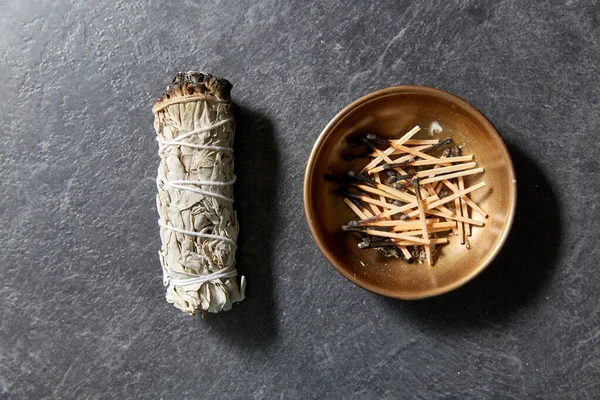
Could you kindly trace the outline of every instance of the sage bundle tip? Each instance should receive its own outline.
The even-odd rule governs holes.
[[[214,313],[231,309],[233,303],[244,299],[246,279],[242,276],[238,285],[235,263],[236,242],[239,228],[234,206],[233,185],[236,179],[234,172],[233,142],[235,130],[233,107],[230,98],[231,83],[225,79],[199,72],[179,72],[153,107],[154,122],[159,148],[160,161],[157,179],[157,198],[161,243],[159,254],[163,272],[163,283],[167,287],[166,300],[191,316],[199,312],[204,316],[206,312]]]

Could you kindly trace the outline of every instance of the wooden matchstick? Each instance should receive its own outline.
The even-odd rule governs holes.
[[[403,136],[399,139],[393,143],[400,145],[404,143],[411,138],[420,130],[420,126],[416,126],[413,128]],[[377,165],[382,161],[382,157],[377,157],[367,165],[361,172],[367,170],[371,169]],[[387,157],[389,155],[394,151],[393,147],[391,147],[384,151],[384,153]]]
[[[393,164],[398,163],[408,162],[410,160],[414,160],[414,155],[408,154],[409,155],[404,155],[395,159],[391,159],[391,160]],[[372,174],[383,171],[384,169],[385,164],[381,166],[376,166],[369,169],[368,170],[368,174]],[[420,147],[415,147],[415,150],[422,150],[428,147],[429,146],[418,146]],[[405,154],[407,153],[403,153],[401,154]],[[375,164],[378,165],[379,163]]]
[[[468,208],[467,204],[465,200],[462,199],[467,198],[469,197],[465,196],[461,198],[461,208],[462,214],[466,217],[468,217]],[[458,177],[458,189],[461,190],[465,190],[464,179],[463,177]],[[471,228],[470,224],[467,223],[463,223],[465,228],[465,233],[467,236],[471,236]]]
[[[465,244],[465,235],[464,224],[461,220],[458,223],[458,236],[461,244]],[[459,197],[454,200],[455,206],[456,215],[458,216],[462,216],[462,207],[461,202]]]
[[[448,238],[431,238],[433,239],[429,239],[429,244],[444,244],[448,243]],[[398,242],[397,241],[397,245],[401,245],[408,246],[420,244],[422,243],[417,243],[409,241],[405,241],[403,240]]]
[[[382,220],[378,221],[365,222],[361,221],[355,221],[356,224],[360,226],[379,227],[409,226],[420,227],[420,222],[416,221],[389,220]],[[430,224],[441,222],[439,218],[429,218],[425,221]]]
[[[439,139],[409,139],[403,144],[408,145],[431,145],[439,143]]]
[[[488,218],[488,213],[486,212],[474,202],[466,195],[461,197],[461,200],[464,202],[475,211],[484,218]],[[464,190],[464,179],[463,182],[463,189],[461,189],[455,185],[451,181],[445,180],[441,182],[455,193],[459,192],[460,190]],[[458,176],[459,184],[462,177]]]
[[[401,251],[403,255],[408,262],[411,262],[412,258],[412,254],[408,250],[406,246],[407,245],[402,245],[399,243],[398,242],[398,247]]]
[[[385,196],[381,194],[380,196],[379,194],[380,201],[381,201],[386,204],[389,204],[387,200],[388,198]],[[381,184],[381,178],[379,174],[376,174],[374,177],[375,182],[379,184]],[[389,217],[388,218],[389,220]]]
[[[447,227],[442,227],[434,228],[428,227],[428,232],[429,234],[439,232],[450,231],[451,227],[449,226]],[[416,235],[420,235],[422,230],[418,229],[416,230],[406,231],[402,231],[402,233],[413,236]],[[393,230],[393,232],[398,232],[395,230]]]
[[[426,184],[424,186],[430,195],[437,195],[437,193],[431,184]],[[437,207],[437,209],[444,213],[448,215],[452,215],[453,213],[448,209],[444,206],[442,205]],[[458,228],[455,226],[451,228],[453,233],[456,235],[458,234]],[[451,221],[451,219],[447,218],[446,219],[447,221]]]
[[[370,212],[365,208],[358,207],[352,200],[348,198],[344,198],[344,201],[358,217],[362,219],[362,220],[366,219],[373,218],[373,214]],[[360,204],[361,203],[357,201],[357,203],[359,203]]]
[[[361,210],[366,216],[367,214],[367,218],[371,218],[375,215],[377,215],[378,214],[374,214],[370,212],[367,208],[363,207]]]
[[[466,156],[462,156],[450,158],[434,159],[410,161],[398,163],[391,163],[390,166],[396,168],[394,167],[416,166],[439,165],[445,165],[454,163],[458,163],[472,161],[473,157],[471,154]]]
[[[375,187],[371,187],[366,185],[358,184],[357,184],[353,186],[355,187],[361,191],[366,192],[372,194],[385,196],[387,198],[392,201],[397,200],[406,202],[410,200],[403,196],[402,198],[399,197],[395,195],[391,195],[390,193],[386,192]]]
[[[355,198],[371,205],[378,206],[388,209],[392,209],[396,207],[395,205],[372,198],[371,197],[358,194],[349,193],[345,193],[346,196]],[[376,210],[378,211],[374,211],[376,215],[382,213],[382,211],[378,209]]]
[[[421,223],[422,237],[428,239],[429,237],[424,205],[421,196],[419,181],[419,177],[414,177],[412,180],[415,192],[418,209],[419,218]],[[428,243],[423,247],[425,247],[427,262],[431,265],[433,265],[431,254],[431,249]]]
[[[437,158],[422,152],[414,148],[408,147],[401,144],[393,143],[390,145],[397,149],[405,152],[414,156],[429,160],[433,160],[435,159],[440,160],[440,158]]]
[[[395,208],[386,211],[378,215],[365,219],[365,221],[371,221],[382,220],[388,217],[402,213],[406,211],[411,210],[417,207],[416,199],[415,201],[407,204],[403,206],[398,206]],[[424,204],[428,204],[439,200],[439,196],[431,196],[423,200]]]
[[[420,178],[433,176],[446,173],[453,172],[461,171],[465,170],[470,169],[476,166],[476,162],[470,162],[466,163],[463,163],[451,166],[435,168],[430,169],[417,172],[416,176]]]
[[[437,216],[452,220],[464,222],[472,225],[479,226],[484,226],[484,222],[477,220],[469,218],[463,217],[465,216],[460,217],[454,214],[450,215],[445,214],[437,210],[427,210],[426,212],[428,215]]]
[[[404,233],[397,233],[385,231],[369,229],[366,229],[361,232],[374,236],[378,236],[390,238],[400,239],[413,242],[413,244],[429,244],[429,238],[421,238],[403,234]]]
[[[421,245],[412,241],[390,238],[381,240],[374,240],[367,242],[362,242],[358,244],[358,247],[362,249],[382,247],[388,247],[411,246]],[[444,244],[448,243],[448,238],[434,238],[430,240],[430,244]],[[412,254],[410,257],[406,256],[408,258],[412,258]]]
[[[450,165],[452,162],[444,161],[440,161],[441,159],[422,152],[420,150],[426,151],[430,146],[423,147],[419,148],[411,148],[401,145],[395,144],[394,142],[393,147],[402,152],[408,154],[395,160],[393,164],[398,164],[406,162],[409,160],[414,161],[414,157],[418,157],[422,158],[426,160],[436,161],[436,164],[445,165]],[[369,170],[369,174],[382,170],[386,168],[391,168],[388,162],[388,165],[385,165]]]
[[[378,207],[378,206],[372,203],[368,203],[368,205],[372,211],[375,215],[380,214],[382,212]]]
[[[454,222],[440,222],[436,223],[426,224],[428,228],[428,233],[432,233],[434,230],[438,229],[447,230],[451,230],[451,228],[456,226],[457,222],[453,221]],[[417,226],[410,226],[398,225],[393,227],[392,230],[394,232],[402,232],[411,231],[422,226],[422,221],[414,221],[418,222]]]
[[[474,168],[467,170],[438,176],[431,178],[426,178],[421,181],[422,184],[429,183],[446,180],[462,176],[466,176],[485,172],[483,168]]]
[[[414,196],[394,189],[387,186],[383,184],[376,184],[375,188],[365,185],[357,184],[356,187],[361,190],[369,193],[378,195],[382,195],[390,199],[396,200],[400,200],[404,202],[411,202],[415,201]]]
[[[431,210],[439,206],[440,205],[445,204],[461,196],[472,192],[485,186],[485,182],[481,182],[478,184],[470,187],[462,191],[458,192],[439,200],[427,205],[427,208]],[[419,215],[419,211],[417,210],[408,213],[409,218]]]
[[[364,220],[365,219],[369,218],[366,214],[362,212],[362,210],[355,205],[350,199],[346,198],[344,198],[344,203],[360,218]]]

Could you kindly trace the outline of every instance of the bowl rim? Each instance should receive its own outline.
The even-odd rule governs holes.
[[[320,251],[329,263],[339,273],[352,283],[372,293],[403,300],[415,300],[429,298],[447,293],[461,287],[481,273],[496,257],[504,246],[512,227],[516,211],[517,193],[516,177],[513,162],[507,147],[496,128],[482,112],[465,100],[460,97],[440,89],[424,86],[403,85],[399,86],[392,86],[369,93],[355,100],[340,111],[329,121],[318,137],[312,149],[306,165],[303,184],[303,200],[305,216],[312,236]],[[507,169],[510,184],[509,189],[510,207],[507,221],[499,240],[493,249],[477,268],[467,275],[449,285],[413,294],[404,294],[363,282],[356,279],[341,266],[327,250],[323,239],[315,228],[313,211],[309,206],[312,181],[310,177],[319,153],[327,137],[336,126],[353,110],[373,100],[390,95],[399,93],[410,94],[422,94],[437,97],[455,104],[465,109],[473,115],[490,133],[498,138],[508,162]]]

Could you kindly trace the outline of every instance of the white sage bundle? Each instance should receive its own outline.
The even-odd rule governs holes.
[[[242,275],[239,285],[236,279],[235,259],[236,243],[239,228],[235,211],[233,207],[234,161],[232,148],[235,126],[233,116],[233,108],[229,95],[232,85],[227,80],[199,72],[177,73],[160,100],[156,101],[153,108],[155,128],[159,145],[160,162],[157,180],[158,193],[157,204],[162,245],[159,254],[162,267],[164,284],[167,288],[166,300],[192,316],[199,310],[203,315],[207,312],[214,313],[231,309],[233,302],[243,301],[246,282]]]

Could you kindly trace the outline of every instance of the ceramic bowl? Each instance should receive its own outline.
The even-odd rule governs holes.
[[[306,167],[304,183],[304,208],[312,236],[324,256],[337,271],[351,282],[369,291],[397,299],[419,299],[438,295],[455,289],[472,279],[488,266],[499,252],[507,237],[512,224],[516,205],[516,179],[510,156],[499,134],[490,121],[473,106],[455,95],[434,88],[414,86],[397,86],[377,91],[360,98],[343,109],[327,124],[315,144]],[[484,173],[466,178],[466,185],[473,185],[484,180],[487,186],[472,193],[470,197],[489,214],[484,227],[473,227],[469,250],[454,236],[449,236],[449,243],[439,247],[439,255],[433,265],[414,263],[410,264],[401,259],[386,257],[373,249],[359,249],[360,234],[341,231],[341,226],[354,218],[352,211],[344,204],[338,189],[340,184],[325,180],[326,175],[342,176],[350,169],[359,170],[368,162],[362,158],[346,162],[344,155],[357,151],[349,147],[347,140],[369,133],[374,133],[382,137],[397,139],[416,125],[422,128],[414,139],[431,138],[429,127],[436,120],[444,130],[433,135],[440,139],[450,137],[463,148],[463,154],[473,154],[478,165],[484,168]],[[471,218],[485,220],[481,216],[471,212]]]

